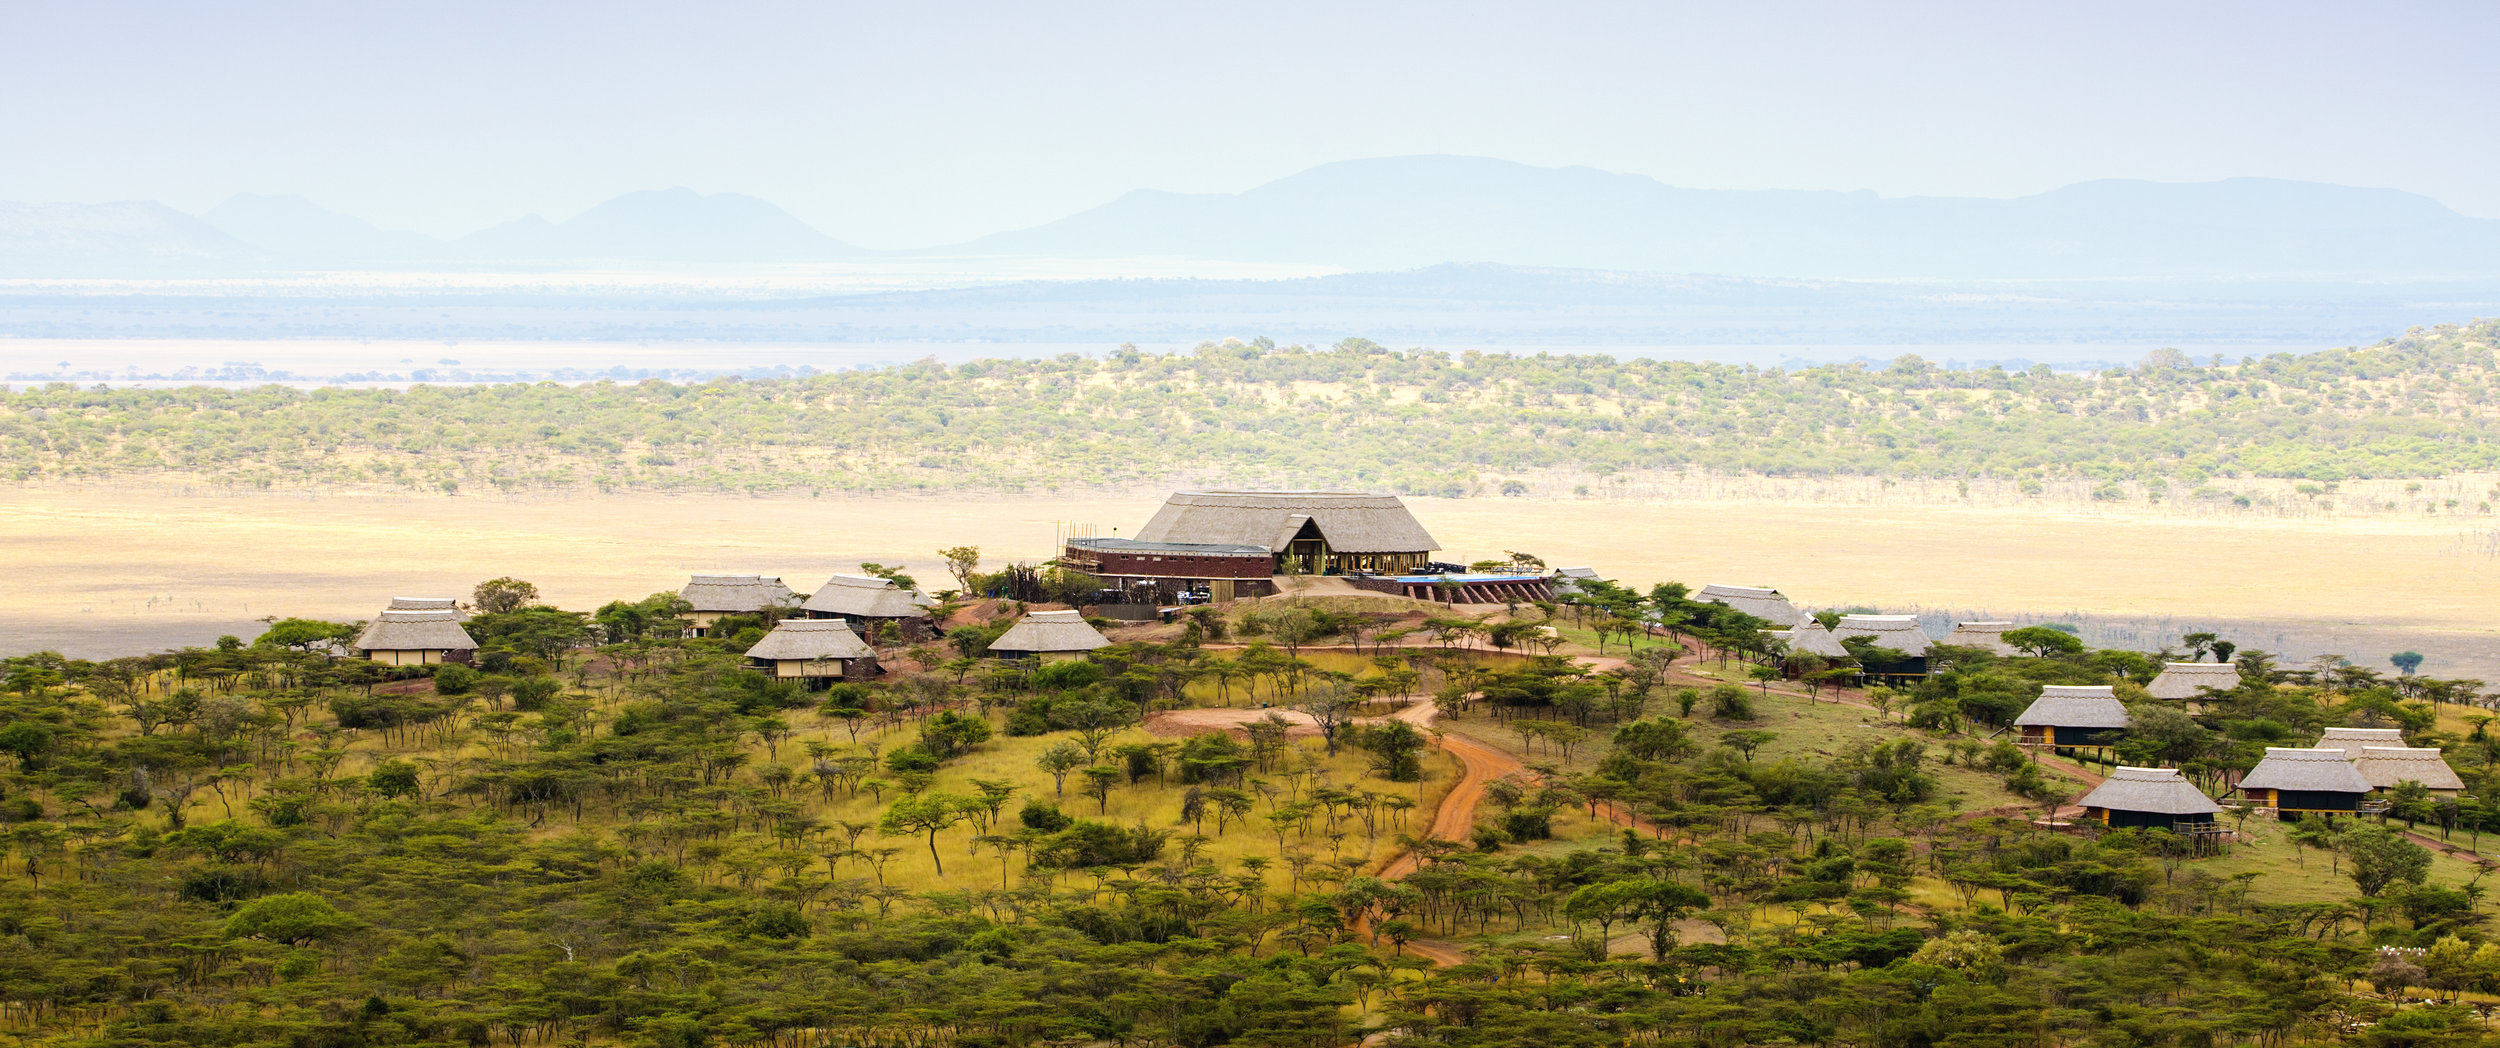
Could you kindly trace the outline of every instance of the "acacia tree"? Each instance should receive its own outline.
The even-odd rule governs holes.
[[[910,833],[924,833],[937,875],[943,878],[944,872],[936,840],[938,834],[962,821],[977,801],[942,792],[929,792],[916,795],[904,795],[888,808],[880,820],[877,830],[882,834],[892,836]]]
[[[977,570],[981,560],[981,550],[975,546],[958,546],[937,550],[938,555],[944,560],[947,571],[958,583],[960,594],[968,599],[972,594],[971,577]]]
[[[478,583],[473,589],[472,604],[480,613],[493,614],[512,612],[536,603],[540,593],[534,584],[512,577],[502,577]]]

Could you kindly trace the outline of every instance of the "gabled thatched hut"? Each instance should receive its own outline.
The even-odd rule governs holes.
[[[2002,656],[2012,656],[2021,652],[2003,640],[2003,633],[2018,627],[2013,622],[2000,620],[1957,621],[1954,629],[1940,644],[1981,649]]]
[[[759,614],[769,609],[786,608],[796,603],[796,595],[778,576],[718,574],[697,574],[678,592],[690,605],[689,618],[696,636],[707,635],[712,625],[725,616]]]
[[[881,672],[874,652],[847,620],[837,618],[818,619],[785,619],[744,654],[756,668],[781,679],[826,680],[855,680],[874,676]]]
[[[1430,554],[1441,547],[1394,494],[1320,491],[1233,492],[1175,492],[1135,536],[1137,542],[1261,546],[1271,552],[1273,574],[1391,574],[1421,572],[1430,568]]]
[[[456,609],[430,609],[426,610],[386,610],[369,623],[350,646],[365,658],[380,663],[396,666],[470,662],[478,645],[461,626]]]
[[[1709,583],[1692,595],[1691,600],[1700,603],[1719,603],[1743,614],[1769,621],[1776,627],[1792,627],[1809,620],[1785,595],[1772,588]]]
[[[916,643],[935,635],[927,608],[915,599],[915,591],[906,590],[886,578],[836,573],[812,594],[800,607],[810,619],[843,619],[864,634],[878,623],[892,624],[903,641]]]
[[[2386,793],[2405,781],[2417,782],[2426,787],[2433,796],[2454,797],[2461,794],[2466,786],[2454,769],[2447,763],[2441,750],[2436,748],[2419,748],[2368,746],[2362,749],[2355,765],[2374,792]]]
[[[2286,813],[2306,812],[2347,813],[2357,811],[2363,798],[2370,792],[2370,785],[2343,750],[2267,747],[2265,757],[2238,783],[2237,790],[2252,804]]]
[[[2040,696],[2014,719],[2024,743],[2053,746],[2106,746],[2114,744],[2130,723],[2125,707],[2115,696],[2113,686],[2071,686],[2045,685]]]
[[[2078,801],[2088,817],[2112,828],[2155,828],[2181,832],[2208,832],[2213,829],[2212,815],[2224,808],[2183,778],[2178,769],[2125,767],[2116,767],[2106,780]]]
[[[2229,663],[2179,662],[2166,662],[2162,670],[2145,688],[2152,698],[2177,701],[2207,699],[2207,690],[2226,691],[2237,687],[2242,683],[2237,667]]]
[[[1079,657],[1088,652],[1107,646],[1110,642],[1075,610],[1035,611],[1021,619],[989,645],[990,655],[1005,658],[1037,658],[1053,660]]]

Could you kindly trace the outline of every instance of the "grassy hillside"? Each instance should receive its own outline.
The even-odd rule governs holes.
[[[1680,633],[1614,646],[1622,667],[1482,650],[1531,626],[1388,620],[1361,652],[1130,641],[1039,670],[895,652],[887,680],[810,692],[747,672],[735,652],[757,632],[732,620],[729,640],[684,638],[665,604],[613,605],[590,617],[535,607],[474,617],[482,671],[392,672],[322,654],[323,624],[287,619],[258,641],[93,663],[35,654],[0,661],[0,1029],[30,1043],[78,1045],[907,1045],[1341,1046],[1378,1031],[1398,1045],[1697,1043],[2279,1044],[2374,1032],[2368,1044],[2477,1044],[2479,1020],[2449,1000],[2500,991],[2500,944],[2489,943],[2477,855],[2434,855],[2385,824],[2354,820],[2302,839],[2262,819],[2220,856],[2161,834],[2046,834],[2025,817],[2077,788],[1989,735],[2039,683],[2112,683],[2132,697],[2145,660],[2119,651],[1999,659],[1970,652],[1906,691],[1722,685],[1659,661],[1675,644],[1743,647],[1748,622],[1660,594]],[[2405,698],[2414,690],[2349,668],[2284,671],[2256,656],[2239,687],[2199,717],[2141,702],[2129,759],[2175,761],[2199,780],[2331,722],[2382,717],[2450,750],[2474,791],[2461,805],[2423,800],[2400,815],[2481,824],[2495,740]],[[1277,701],[1315,716],[1366,711],[1397,693],[1433,695],[1462,732],[1515,753],[1467,770],[1394,725],[1348,726],[1340,736],[1146,732],[1178,703]],[[1257,628],[1329,642],[1343,625],[1310,607],[1267,605]],[[1479,802],[1448,840],[1419,840],[1446,794]],[[1042,755],[1068,751],[1065,797]]]
[[[1021,490],[1173,481],[1361,485],[1449,495],[1498,492],[1515,473],[1570,470],[1597,478],[1664,471],[2154,482],[2157,496],[2229,498],[2218,479],[2415,477],[2500,468],[2500,324],[2426,329],[2373,347],[2222,363],[2157,353],[2140,367],[2096,373],[1948,371],[1911,356],[1885,367],[1829,366],[1795,371],[1609,358],[1394,352],[1357,338],[1323,350],[1227,342],[1186,354],[915,365],[780,381],[413,388],[407,391],[258,389],[106,390],[57,385],[0,394],[0,475],[22,479],[178,474],[248,484],[379,484],[432,489],[596,485],[678,490],[851,491]]]

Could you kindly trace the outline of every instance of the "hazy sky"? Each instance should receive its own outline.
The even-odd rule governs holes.
[[[941,243],[1048,220],[1138,187],[1231,192],[1329,160],[1416,153],[1455,153],[1644,173],[1676,185],[2011,196],[2101,176],[2191,181],[2253,174],[2415,190],[2482,217],[2500,211],[2500,4],[1617,4],[729,3],[0,3],[0,199],[94,201],[150,197],[196,211],[236,191],[295,193],[387,225],[453,235],[532,211],[558,219],[623,191],[679,185],[762,195],[837,236],[877,248]]]

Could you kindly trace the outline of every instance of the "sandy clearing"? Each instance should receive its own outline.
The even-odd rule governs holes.
[[[802,591],[865,560],[903,564],[932,585],[945,576],[933,551],[942,546],[979,545],[993,562],[1050,557],[1058,535],[1079,524],[1105,534],[1144,523],[1158,496],[1031,496],[984,498],[666,496],[650,494],[521,497],[229,491],[62,485],[0,488],[0,648],[52,647],[93,656],[204,642],[278,613],[357,621],[393,595],[462,594],[479,579],[518,574],[562,606],[587,607],[675,587],[697,570],[780,573]],[[1556,564],[1589,564],[1636,586],[1665,579],[1775,584],[1809,605],[1955,609],[1994,614],[2103,614],[2316,624],[2351,639],[2332,649],[2375,662],[2387,652],[2443,639],[2372,633],[2389,628],[2442,632],[2453,648],[2500,648],[2500,558],[2473,552],[2493,523],[2472,517],[2216,519],[2054,507],[1416,498],[1409,504],[1454,560],[1525,548]]]

